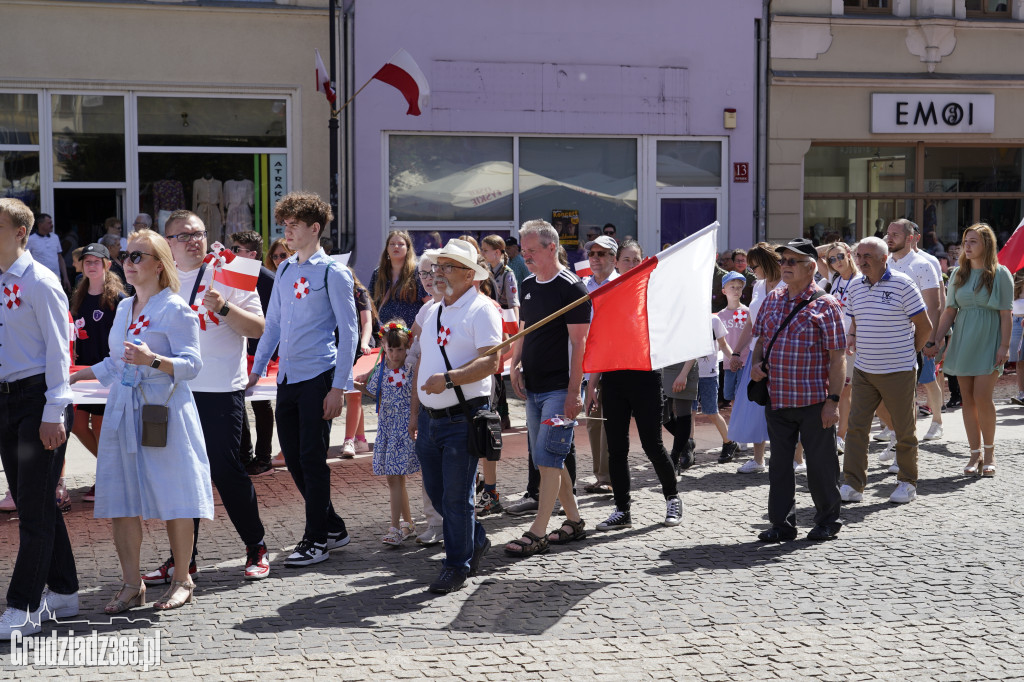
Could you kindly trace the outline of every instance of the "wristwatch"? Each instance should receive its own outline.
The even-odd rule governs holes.
[[[160,365],[161,365],[162,361],[160,357],[155,357],[151,364],[151,368],[159,369]]]
[[[229,304],[225,302],[225,305],[220,309],[219,314],[221,317],[227,316],[230,311]]]
[[[930,348],[935,346],[936,344],[936,342],[932,341],[927,341],[924,347],[926,348]]]
[[[445,372],[443,376],[445,380],[445,389],[453,389],[455,386],[448,372]]]
[[[838,403],[840,400],[840,396],[836,394],[831,394],[827,395],[826,400],[832,401]]]

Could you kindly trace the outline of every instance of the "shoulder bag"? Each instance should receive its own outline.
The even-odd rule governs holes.
[[[769,366],[768,362],[771,351],[781,331],[786,327],[799,311],[824,294],[822,291],[816,291],[809,299],[801,301],[785,319],[775,333],[764,354],[761,364],[762,371],[767,375]],[[767,406],[769,401],[768,379],[766,375],[763,379],[756,381],[752,379],[747,384],[747,396],[750,401],[762,406]]]

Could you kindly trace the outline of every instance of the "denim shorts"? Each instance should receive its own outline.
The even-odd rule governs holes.
[[[936,378],[936,366],[934,358],[930,358],[922,354],[922,358],[921,369],[918,380],[918,385],[925,385],[935,382]]]
[[[573,428],[554,426],[542,423],[546,420],[563,413],[568,390],[556,390],[542,393],[527,392],[526,410],[527,414],[528,437],[533,459],[534,465],[561,469],[573,443]]]
[[[715,414],[719,413],[718,404],[718,375],[710,377],[700,377],[698,385],[698,398],[694,402],[694,409],[699,404],[702,413],[706,415]]]

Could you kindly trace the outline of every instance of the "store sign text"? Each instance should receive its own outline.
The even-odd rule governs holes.
[[[871,133],[994,133],[995,95],[931,94],[910,94],[876,93],[872,95]]]

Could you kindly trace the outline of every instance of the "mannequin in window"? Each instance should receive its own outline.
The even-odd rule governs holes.
[[[158,217],[158,224],[161,234],[166,219],[173,211],[185,209],[185,197],[182,183],[176,179],[174,170],[169,170],[164,179],[154,182],[152,187],[154,204],[154,212]]]
[[[254,204],[254,185],[253,181],[246,179],[242,170],[237,170],[233,179],[224,182],[224,202],[226,206],[226,231],[228,235],[252,229],[252,208]]]
[[[193,195],[192,210],[202,221],[206,227],[208,234],[208,244],[217,241],[223,242],[222,226],[224,221],[223,196],[223,185],[221,181],[214,178],[212,172],[207,170],[202,178],[193,181]]]

